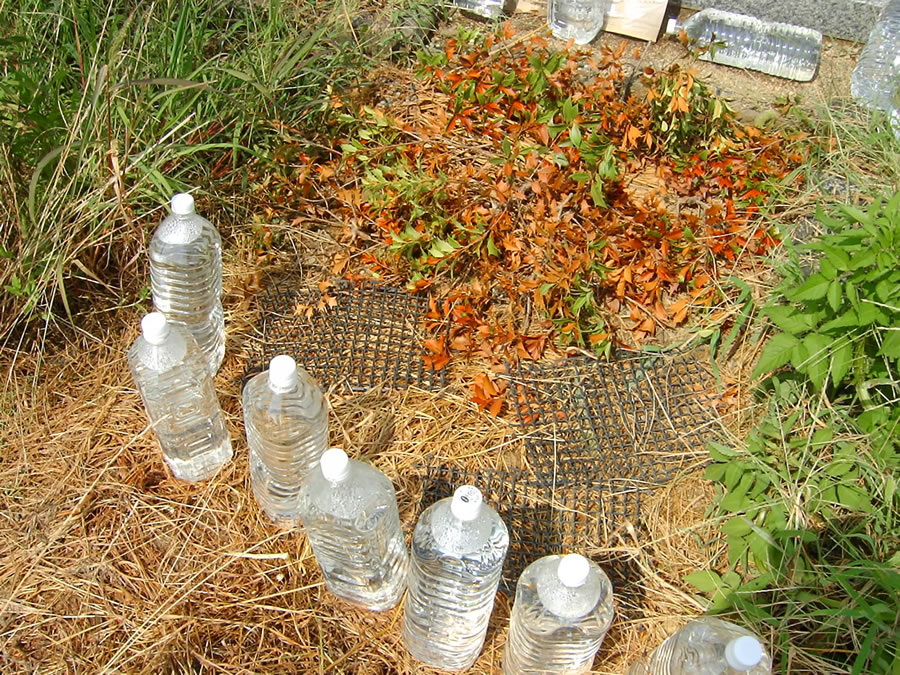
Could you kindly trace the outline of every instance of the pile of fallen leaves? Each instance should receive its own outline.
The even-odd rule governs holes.
[[[425,57],[416,84],[418,104],[402,106],[387,100],[356,108],[344,101],[343,127],[331,160],[310,162],[297,180],[310,195],[328,195],[329,211],[346,223],[343,239],[354,250],[336,261],[334,271],[350,278],[374,274],[432,294],[426,362],[438,370],[457,355],[477,355],[496,365],[515,358],[539,359],[550,346],[576,346],[606,354],[614,342],[637,347],[663,327],[685,323],[692,310],[720,301],[719,276],[734,273],[747,258],[766,254],[777,240],[760,213],[772,214],[778,191],[802,157],[793,148],[797,141],[740,125],[726,103],[711,95],[691,71],[673,68],[661,74],[649,70],[626,77],[621,61],[625,47],[602,49],[598,59],[584,52],[551,50],[543,38],[518,39],[509,27],[478,41],[450,40],[442,52]],[[494,402],[489,381],[475,393],[486,408]],[[348,264],[351,257],[365,263],[365,271]]]

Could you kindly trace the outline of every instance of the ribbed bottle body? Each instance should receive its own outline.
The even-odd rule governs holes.
[[[504,10],[504,0],[453,0],[453,4],[461,9],[489,19],[498,19]]]
[[[205,360],[192,337],[173,325],[168,341],[161,345],[151,345],[140,336],[128,352],[128,359],[132,375],[165,458],[173,473],[179,479],[194,482],[209,478],[231,459],[233,454],[231,441]]]
[[[471,522],[462,522],[452,517],[449,498],[433,504],[424,511],[414,530],[407,597],[404,610],[403,638],[408,651],[417,660],[445,670],[457,670],[469,667],[477,658],[483,645],[509,542],[507,528],[496,512],[485,504],[478,519]]]
[[[900,0],[889,0],[872,30],[851,77],[851,95],[860,103],[868,107],[895,113],[900,116],[900,100],[894,100],[895,93],[900,91]]]
[[[612,588],[608,578],[596,564],[592,563],[588,577],[584,584],[576,588],[567,588],[558,579],[557,572],[562,556],[545,556],[530,565],[524,570],[517,584],[516,593],[503,660],[503,675],[536,675],[546,673],[564,673],[568,675],[579,675],[590,672],[594,658],[612,622],[614,614]]]
[[[299,495],[299,515],[317,561],[323,573],[328,591],[349,602],[374,611],[383,611],[395,606],[399,602],[406,587],[408,564],[408,555],[401,527],[394,488],[390,481],[378,470],[362,462],[350,460],[350,475],[339,484],[327,480],[317,468],[304,483]]]
[[[629,675],[770,675],[772,666],[770,657],[764,653],[761,661],[749,670],[739,671],[729,666],[726,656],[726,648],[729,642],[740,637],[753,635],[750,631],[731,623],[712,617],[702,617],[691,622],[668,638],[655,649],[646,662],[637,664],[629,670]]]
[[[699,57],[715,63],[754,70],[775,76],[800,81],[810,81],[817,72],[822,46],[822,35],[818,31],[788,24],[762,21],[758,18],[714,9],[704,9],[688,19],[683,26],[687,36],[700,46],[709,49]]]
[[[245,427],[249,450],[249,461],[252,490],[259,504],[272,521],[284,527],[293,527],[298,523],[297,498],[302,483],[318,465],[320,459],[328,446],[328,418],[327,405],[321,390],[310,375],[299,368],[296,386],[284,391],[273,389],[269,384],[267,372],[259,373],[244,386],[242,398]]]
[[[221,302],[222,288],[222,260],[220,235],[209,221],[194,213],[187,215],[169,215],[155,232],[150,245],[150,266],[151,288],[154,306],[171,322],[182,326],[191,332],[205,357],[210,373],[214,375],[218,370],[224,357],[225,345],[224,315]]]
[[[547,6],[548,10],[547,18],[552,34],[559,39],[567,41],[572,38],[576,44],[586,44],[592,41],[601,30],[611,5],[611,0],[548,0]]]

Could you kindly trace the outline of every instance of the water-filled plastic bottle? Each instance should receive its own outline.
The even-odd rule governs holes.
[[[693,15],[681,25],[674,19],[669,21],[667,32],[675,35],[681,28],[698,47],[709,48],[699,58],[715,63],[749,69],[780,77],[801,81],[809,81],[816,75],[822,47],[822,34],[815,30],[783,23],[764,21],[754,17],[708,8]]]
[[[691,622],[665,640],[650,656],[646,662],[634,664],[627,675],[734,675],[738,673],[749,675],[769,675],[772,671],[771,660],[756,636],[744,628],[714,617],[702,617]]]
[[[490,19],[498,19],[504,10],[505,0],[453,0],[454,5],[463,10]]]
[[[602,28],[613,0],[548,0],[547,7],[547,15],[552,34],[559,39],[567,41],[572,38],[576,44],[586,44],[592,41]]]
[[[395,491],[391,482],[383,473],[366,463],[349,459],[342,449],[330,448],[323,454],[318,468],[309,475],[301,489],[298,502],[300,516],[316,559],[322,570],[328,590],[337,596],[370,610],[383,611],[395,606],[399,602],[407,583],[408,556],[399,518]]]
[[[249,463],[252,489],[258,502],[270,519],[281,526],[291,528],[297,524],[297,496],[303,481],[318,465],[321,457],[328,447],[328,420],[327,406],[322,391],[312,377],[304,369],[298,368],[291,356],[281,355],[272,359],[267,371],[257,374],[245,385],[242,398],[245,427],[249,449]]]
[[[469,667],[477,658],[483,645],[509,543],[508,529],[496,511],[483,502],[481,492],[474,486],[466,485],[458,488],[452,497],[441,500],[424,510],[414,530],[407,596],[404,609],[403,640],[412,657],[429,665],[447,670],[460,670]]]
[[[860,103],[868,107],[891,112],[900,110],[900,100],[894,101],[895,92],[900,92],[900,0],[889,0],[872,30],[851,77],[851,95]]]
[[[192,333],[207,361],[209,372],[214,376],[224,359],[225,345],[224,315],[221,302],[222,292],[222,248],[220,235],[210,222],[195,212],[193,196],[186,194],[176,194],[171,201],[171,212],[156,230],[150,244],[150,270],[152,297],[155,308],[166,315],[169,321],[183,326]]]
[[[503,658],[503,675],[535,675],[547,673],[564,673],[568,675],[589,674],[595,656],[612,621],[614,613],[612,586],[607,576],[596,564],[579,554],[545,556],[529,565],[522,573],[517,584],[515,600],[510,619],[510,627]]]
[[[146,315],[141,322],[142,332],[127,353],[132,375],[165,458],[175,477],[188,481],[200,481],[210,477],[232,458],[232,444],[205,360],[191,334],[168,322],[163,314],[156,312]]]

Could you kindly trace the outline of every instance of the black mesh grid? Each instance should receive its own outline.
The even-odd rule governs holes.
[[[626,511],[637,512],[638,492],[632,491],[628,500],[634,503],[607,499],[611,486],[598,484],[568,485],[554,487],[543,482],[531,480],[525,473],[490,469],[471,471],[443,464],[431,463],[425,469],[424,491],[421,506],[422,510],[436,501],[451,496],[459,485],[472,484],[479,488],[486,503],[493,507],[503,519],[509,531],[510,545],[500,587],[509,594],[513,593],[519,576],[526,566],[544,555],[583,551],[587,548],[599,546],[610,540],[610,527],[620,522]]]
[[[670,356],[646,355],[608,360],[579,357],[548,364],[521,363],[510,375],[510,396],[524,435],[528,460],[532,469],[545,480],[557,485],[578,484],[587,481],[618,485],[613,494],[622,494],[659,485],[685,466],[694,464],[713,435],[714,419],[706,402],[709,377],[696,361],[685,355]]]
[[[524,567],[544,555],[608,546],[624,523],[639,521],[641,494],[669,479],[679,469],[696,464],[714,433],[714,417],[709,402],[710,376],[688,355],[643,354],[606,360],[582,357],[541,364],[521,362],[507,369],[509,401],[519,420],[518,430],[526,443],[523,471],[477,470],[451,465],[436,457],[425,466],[424,495],[419,509],[452,494],[458,485],[474,484],[482,491],[485,501],[498,511],[510,530],[510,547],[500,587],[511,594]],[[446,369],[436,372],[424,366],[422,323],[428,308],[427,298],[372,281],[356,286],[343,281],[324,291],[287,289],[284,285],[271,287],[262,299],[262,336],[252,357],[247,377],[263,369],[274,355],[289,353],[325,386],[364,391],[383,385],[394,390],[412,386],[436,391],[446,386]],[[625,585],[634,574],[626,557],[599,562],[614,581]]]
[[[316,289],[291,290],[283,284],[270,287],[262,298],[262,336],[251,357],[247,377],[263,370],[274,356],[287,353],[318,379],[322,386],[362,392],[380,385],[398,389],[414,386],[429,390],[438,390],[446,385],[446,368],[436,373],[424,363],[422,323],[428,308],[427,296],[409,294],[403,289],[368,281],[356,286],[342,280],[323,291]]]

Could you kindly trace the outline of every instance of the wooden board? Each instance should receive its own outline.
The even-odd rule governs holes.
[[[618,0],[612,5],[604,27],[605,31],[654,42],[657,40],[665,15],[668,0]]]
[[[623,35],[643,40],[656,41],[664,18],[668,0],[616,0],[612,5],[604,27],[604,31]],[[541,13],[546,14],[546,0],[519,0],[515,11],[526,13]]]

